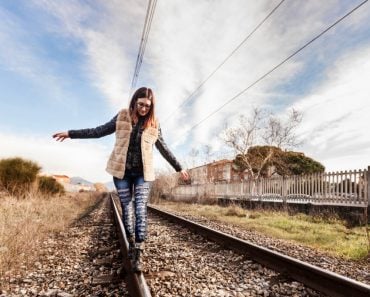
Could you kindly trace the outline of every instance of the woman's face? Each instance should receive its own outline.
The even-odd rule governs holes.
[[[137,111],[140,116],[146,116],[149,111],[151,107],[152,101],[147,98],[138,98],[136,105]]]

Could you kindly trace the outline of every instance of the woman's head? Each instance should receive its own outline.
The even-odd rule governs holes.
[[[134,123],[137,123],[139,117],[144,117],[144,128],[151,127],[156,127],[155,115],[154,110],[155,112],[155,98],[153,92],[150,88],[142,87],[137,89],[133,95],[130,102],[129,109],[130,115]]]

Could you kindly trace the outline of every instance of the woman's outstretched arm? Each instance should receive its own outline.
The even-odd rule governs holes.
[[[184,180],[188,180],[189,179],[189,175],[187,171],[182,168],[182,167],[175,157],[169,149],[166,144],[163,138],[162,133],[160,127],[159,128],[159,135],[157,140],[155,144],[156,147],[164,158],[165,158],[175,170],[181,174],[181,178]]]
[[[76,130],[71,130],[64,132],[59,132],[54,134],[52,138],[56,138],[57,141],[62,141],[66,139],[67,138],[98,138],[114,133],[116,129],[116,120],[118,115],[117,115],[105,124],[97,127],[95,128],[91,128]]]

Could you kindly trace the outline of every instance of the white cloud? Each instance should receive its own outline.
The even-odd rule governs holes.
[[[58,25],[54,25],[51,30],[55,31],[58,34],[78,40],[83,43],[83,53],[86,59],[83,63],[86,71],[86,76],[91,78],[92,84],[95,85],[106,98],[111,106],[117,109],[128,106],[128,99],[135,62],[136,57],[139,46],[146,8],[146,1],[103,1],[96,3],[96,6],[91,6],[87,3],[83,3],[72,0],[64,1],[62,6],[60,3],[45,0],[35,2],[36,5],[58,19]]]
[[[326,71],[327,79],[317,86],[315,91],[296,102],[294,107],[304,112],[304,118],[300,131],[301,135],[307,140],[302,150],[320,161],[330,170],[338,170],[364,168],[370,165],[370,137],[368,131],[368,119],[370,112],[370,103],[369,99],[370,89],[368,78],[370,71],[370,46],[368,45],[339,57],[335,64]]]
[[[153,25],[147,58],[152,63],[145,73],[155,81],[160,107],[159,114],[162,119],[166,119],[208,75],[279,2],[263,1],[250,3],[243,1],[196,2],[192,1],[186,2],[172,1],[158,6],[155,21]],[[213,111],[253,82],[322,30],[332,19],[327,20],[332,7],[338,1],[284,3],[276,12],[205,85],[191,101],[190,106],[179,111],[163,124],[169,131],[169,143],[181,144],[178,129],[196,124]],[[304,60],[295,59],[228,105],[194,130],[186,141],[189,147],[209,143],[222,127],[223,122],[237,113],[248,113],[253,106],[266,104],[274,87],[283,81],[287,81],[305,68]]]
[[[49,174],[65,174],[69,176],[80,176],[92,182],[104,182],[111,181],[112,177],[105,171],[106,163],[109,157],[110,149],[102,145],[84,140],[85,141],[72,140],[68,139],[61,143],[57,142],[51,138],[41,137],[43,136],[21,135],[16,136],[6,133],[0,133],[1,143],[0,158],[20,157],[32,160],[36,162],[42,167],[42,171]]]
[[[246,1],[242,0],[196,1],[173,0],[169,1],[158,1],[139,79],[138,85],[147,84],[153,86],[158,100],[158,115],[161,120],[165,139],[172,149],[178,147],[188,151],[193,147],[200,147],[205,144],[212,144],[214,149],[223,147],[216,137],[226,120],[231,121],[240,113],[248,114],[253,107],[261,105],[276,106],[271,100],[279,93],[289,99],[284,103],[289,108],[295,98],[276,87],[304,73],[308,65],[308,57],[314,53],[321,62],[325,63],[328,56],[335,60],[335,38],[336,29],[330,32],[331,42],[329,46],[322,42],[307,49],[198,127],[186,137],[182,137],[185,131],[227,101],[333,22],[350,5],[338,0],[322,1],[286,1],[276,12],[196,95],[189,104],[178,112],[173,112],[206,77],[272,9],[280,1]],[[39,12],[43,12],[39,23],[45,22],[45,29],[64,37],[65,42],[79,45],[77,49],[86,58],[81,63],[92,83],[107,99],[108,104],[116,109],[127,106],[128,96],[148,1],[121,0],[85,2],[66,0],[61,4],[54,1],[34,0],[31,6]],[[369,143],[364,128],[369,109],[363,98],[369,91],[365,81],[369,72],[368,63],[363,57],[369,58],[368,51],[359,51],[338,61],[335,68],[326,64],[327,78],[324,82],[317,82],[315,92],[305,97],[297,104],[305,113],[301,133],[310,138],[303,150],[319,160],[330,162],[347,154],[357,154],[370,155],[363,147]],[[103,173],[109,149],[88,143],[75,142],[49,145],[43,138],[4,135],[14,144],[8,147],[6,154],[23,153],[19,148],[25,149],[25,155],[35,156],[47,164],[53,164],[53,170],[62,170],[63,164],[69,173],[87,177],[97,171]],[[54,85],[57,92],[59,85],[50,62],[41,59],[26,37],[27,28],[21,26],[20,20],[0,11],[0,58],[7,67],[33,77],[48,85]],[[341,30],[348,28],[348,34],[362,26],[370,14],[367,7],[340,25]],[[52,157],[47,157],[47,151],[56,152],[68,161],[59,163]],[[39,144],[44,154],[38,154],[36,146],[29,150],[23,139]],[[342,144],[352,142],[353,147]],[[17,59],[10,59],[10,53]],[[355,99],[347,99],[355,94]],[[69,150],[69,155],[61,152]],[[83,168],[88,168],[84,176]],[[169,120],[164,120],[174,113]]]
[[[24,23],[21,18],[5,10],[0,8],[0,67],[8,71],[14,72],[36,83],[38,87],[40,87],[57,97],[62,97],[62,86],[60,78],[54,69],[55,67],[53,62],[44,58],[42,51],[38,46],[36,41],[32,37],[28,30],[24,27]]]
[[[296,97],[282,93],[286,99],[282,106],[278,106],[270,100],[279,92],[276,88],[305,73],[313,59],[321,63],[328,74],[336,72],[341,75],[329,62],[334,61],[339,46],[336,39],[342,40],[342,36],[337,37],[336,32],[348,35],[360,26],[356,16],[363,20],[370,15],[368,11],[355,14],[333,29],[258,84],[189,133],[187,138],[182,136],[184,131],[200,121],[277,64],[326,28],[351,8],[338,0],[324,2],[314,1],[304,1],[284,3],[268,22],[261,27],[247,42],[207,83],[190,102],[189,106],[183,108],[168,120],[162,124],[167,132],[167,140],[172,148],[181,145],[188,151],[193,147],[199,148],[203,145],[212,143],[215,148],[223,146],[215,139],[225,121],[233,121],[238,113],[248,114],[253,107],[265,105],[280,112],[284,106],[290,109]],[[150,44],[146,58],[152,62],[146,73],[155,80],[160,108],[159,112],[162,119],[166,119],[200,83],[278,2],[263,2],[253,3],[253,7],[247,7],[245,1],[218,1],[216,5],[209,2],[183,3],[179,12],[179,2],[173,1],[164,5],[159,5],[157,15],[166,17],[158,18],[152,28]],[[328,124],[336,126],[337,136],[328,134],[333,128],[322,132],[320,138],[310,137],[311,146],[330,146],[329,140],[331,135],[336,143],[352,138],[351,143],[361,134],[363,147],[368,141],[364,131],[367,108],[364,100],[355,103],[342,105],[334,101],[331,107],[326,109],[328,114],[325,118]],[[343,97],[341,102],[348,100],[347,94],[361,92],[364,96],[363,85],[349,85],[341,91],[325,94],[323,88],[315,88],[315,96],[321,100],[325,96],[333,100],[339,96]],[[328,158],[345,154],[341,146],[337,144],[338,150],[326,155],[307,145],[302,150],[323,162],[330,169],[334,169]],[[354,74],[337,80],[337,84],[345,84],[360,77],[361,82],[367,78],[368,69],[357,71],[363,61],[349,69],[343,67]],[[312,118],[303,107],[307,122],[322,123],[323,114],[316,109],[311,113],[317,116]],[[342,115],[341,109],[351,112],[344,124],[334,124]],[[340,164],[335,168],[366,166],[366,150],[362,152],[365,164]],[[348,154],[356,154],[360,146],[346,147]],[[348,45],[347,52],[351,55],[352,48]],[[318,80],[316,86],[321,86]]]

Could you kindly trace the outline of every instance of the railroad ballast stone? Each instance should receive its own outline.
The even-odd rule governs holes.
[[[161,205],[159,208],[206,226],[211,228],[256,244],[306,262],[319,267],[370,285],[370,263],[368,259],[360,261],[353,261],[329,255],[325,252],[321,252],[315,249],[290,241],[270,237],[254,231],[244,229],[233,225],[210,220],[204,217],[192,215],[187,215],[181,212],[172,210]]]
[[[264,296],[268,297],[289,296],[325,296],[321,294],[308,289],[303,285],[292,280],[282,279],[277,282],[279,274],[251,260],[247,257],[226,249],[215,243],[208,241],[202,237],[174,224],[155,216],[150,215],[149,226],[149,234],[144,255],[144,273],[148,284],[154,296]]]
[[[150,217],[149,224],[149,234],[144,255],[144,275],[154,296],[266,296],[270,297],[287,296],[322,296],[322,295],[292,280],[286,279],[277,273],[262,266],[241,255],[237,254],[169,222],[161,220],[157,217]],[[105,203],[65,231],[52,236],[41,245],[42,255],[32,268],[20,275],[9,276],[9,285],[0,292],[2,296],[127,296],[124,282],[93,286],[92,281],[102,275],[120,275],[122,270],[119,250],[113,227],[110,221],[105,198]],[[114,259],[109,265],[99,266],[93,265],[98,259]],[[225,227],[217,226],[219,230]]]
[[[20,274],[6,277],[8,278],[1,281],[5,284],[0,292],[0,297],[11,296],[41,296],[65,297],[78,296],[128,296],[124,281],[103,285],[92,285],[92,279],[101,275],[107,275],[118,276],[121,270],[121,259],[118,242],[116,238],[114,226],[107,223],[112,218],[108,207],[109,199],[103,199],[98,206],[66,230],[52,235],[40,244],[41,253],[38,261],[34,263],[33,267],[27,268]],[[104,266],[94,266],[94,260],[111,258],[111,264]]]

